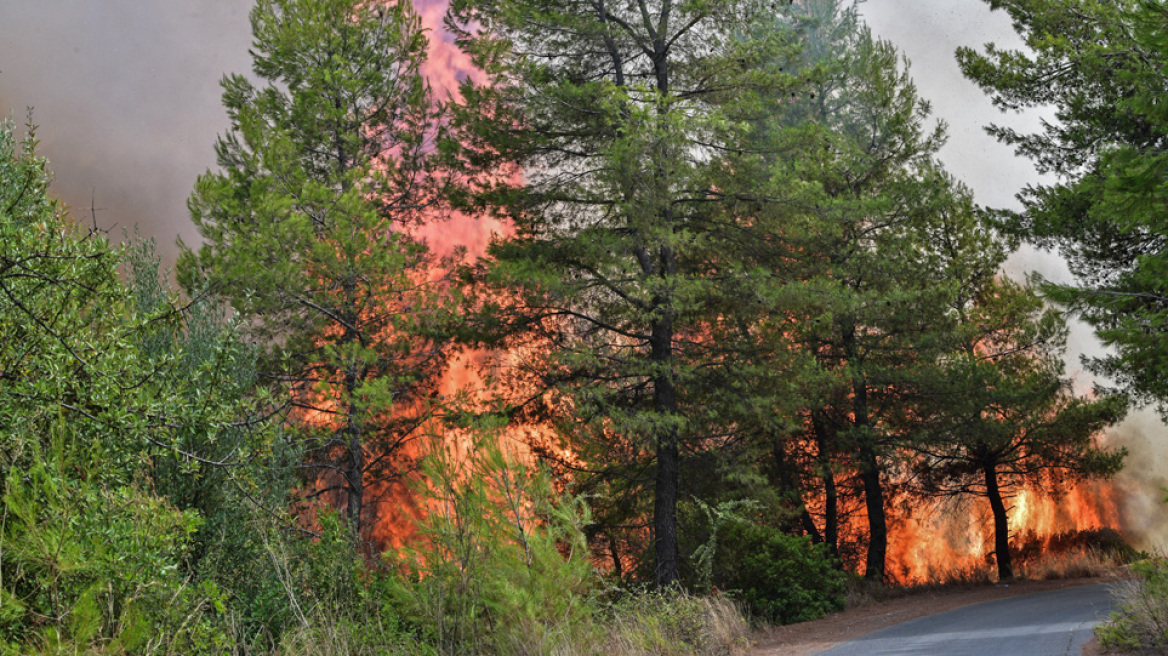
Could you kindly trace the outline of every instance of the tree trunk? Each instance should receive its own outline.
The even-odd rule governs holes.
[[[346,513],[350,527],[359,542],[362,534],[364,460],[362,427],[355,416],[354,405],[355,391],[362,377],[357,364],[351,361],[345,364],[344,375],[345,397],[344,401],[346,445],[348,462],[343,465],[347,498]],[[356,330],[359,318],[355,297],[357,284],[356,275],[346,275],[342,281],[341,313],[343,335],[340,341],[343,353],[345,347],[358,341],[359,335]],[[346,176],[350,166],[343,139],[343,126],[333,124],[333,145],[337,162],[337,175],[343,193],[348,190],[350,184]],[[343,102],[339,95],[334,95],[333,106],[339,112]]]
[[[673,340],[674,334],[672,298],[666,296],[654,298],[654,310],[664,311],[664,316],[651,322],[651,358],[657,372],[654,383],[655,410],[664,420],[664,426],[658,429],[657,462],[654,521],[657,560],[656,585],[658,589],[666,589],[676,584],[680,578],[679,540],[677,531],[676,510],[679,488],[679,436],[675,418],[679,412],[673,375]],[[659,39],[655,44],[653,61],[659,98],[658,113],[663,116],[669,113],[668,104],[663,101],[669,96],[669,63],[667,46]],[[660,246],[660,275],[665,278],[677,276],[675,255],[669,243]],[[658,148],[655,174],[659,185],[667,190],[669,182],[665,163],[671,154],[664,148]],[[665,226],[672,228],[673,218],[671,205],[666,204],[661,210],[660,218]]]
[[[858,449],[861,474],[865,497],[865,506],[869,529],[869,545],[866,557],[865,579],[884,582],[888,537],[880,466],[874,443],[874,435],[870,425],[867,384],[860,365],[861,359],[857,349],[854,325],[844,324],[842,331],[844,349],[850,365],[855,368],[852,379],[853,415],[855,438],[859,443]]]
[[[655,487],[654,520],[654,531],[656,562],[656,585],[658,589],[665,589],[676,583],[680,577],[679,549],[676,516],[679,482],[679,454],[678,433],[674,419],[677,413],[677,403],[674,382],[671,375],[673,326],[671,318],[667,317],[653,322],[651,337],[651,360],[658,368],[659,373],[654,377],[654,411],[662,417],[663,424],[656,432],[656,457],[657,461]]]
[[[989,500],[994,520],[995,554],[998,568],[999,580],[1007,580],[1013,578],[1009,538],[1008,516],[997,480],[996,468],[992,463],[983,467],[987,496]]]
[[[355,534],[360,538],[362,529],[363,491],[363,447],[359,430],[352,430],[349,435],[350,439],[348,446],[349,458],[346,475],[347,483],[347,514],[350,525]]]
[[[346,438],[347,461],[344,465],[344,472],[347,501],[347,517],[351,528],[360,540],[362,525],[364,456],[361,427],[355,416],[353,400],[359,377],[355,367],[351,366],[346,368],[344,381],[347,405],[345,409],[346,423],[343,429]]]
[[[836,559],[837,568],[843,566],[839,560],[838,541],[839,525],[838,494],[831,464],[828,430],[820,412],[812,412],[812,423],[816,446],[819,469],[823,482],[825,499],[824,508],[824,525],[823,538],[830,552]]]
[[[865,493],[865,504],[869,527],[869,546],[866,560],[865,579],[882,582],[885,577],[885,566],[888,537],[884,506],[884,500],[878,461],[874,451],[868,446],[863,446],[860,451],[861,461],[861,476]]]
[[[882,582],[885,578],[885,566],[888,538],[882,485],[880,480],[881,470],[872,440],[872,434],[869,424],[866,383],[861,377],[853,381],[853,408],[855,419],[855,427],[860,441],[859,452],[862,479],[865,496],[865,505],[869,528],[869,546],[866,558],[865,579]]]
[[[790,495],[798,505],[799,519],[803,532],[811,538],[814,544],[823,542],[823,537],[802,500],[802,491],[796,483],[783,448],[784,444],[781,437],[775,437],[772,442],[772,449],[778,475],[780,491],[785,495]],[[788,529],[794,528],[789,525]]]

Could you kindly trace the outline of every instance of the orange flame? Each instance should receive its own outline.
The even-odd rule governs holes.
[[[992,572],[994,543],[993,522],[987,501],[980,497],[948,497],[934,500],[914,500],[910,503],[898,504],[904,511],[892,516],[887,571],[894,584],[911,585],[975,577],[980,572]],[[1022,552],[1024,559],[1028,550],[1045,554],[1070,536],[1106,529],[1119,532],[1121,515],[1115,485],[1108,481],[1090,480],[1081,482],[1056,496],[1032,484],[1020,489],[1007,502],[1012,552]]]

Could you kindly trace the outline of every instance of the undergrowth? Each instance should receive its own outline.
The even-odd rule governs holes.
[[[1162,557],[1144,559],[1132,564],[1130,569],[1136,578],[1118,585],[1114,593],[1119,603],[1119,610],[1113,614],[1109,621],[1098,626],[1096,630],[1102,646],[1114,650],[1146,654],[1162,654],[1168,651],[1168,560]]]

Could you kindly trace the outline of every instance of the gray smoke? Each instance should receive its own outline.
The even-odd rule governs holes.
[[[140,0],[0,0],[0,114],[24,122],[26,108],[32,106],[42,145],[56,175],[54,190],[72,209],[76,220],[90,222],[90,208],[96,206],[98,223],[118,237],[123,227],[157,238],[159,252],[168,263],[173,261],[176,235],[190,243],[199,243],[184,204],[197,175],[214,164],[213,139],[228,126],[217,82],[226,71],[249,71],[249,0],[144,1]]]

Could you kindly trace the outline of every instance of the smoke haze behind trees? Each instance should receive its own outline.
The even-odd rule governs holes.
[[[135,228],[156,239],[165,264],[174,262],[176,236],[193,245],[199,241],[185,205],[196,176],[214,164],[213,138],[226,130],[227,120],[220,103],[219,79],[227,72],[249,72],[250,0],[190,0],[180,3],[153,3],[130,0],[5,0],[0,3],[0,115],[23,119],[26,107],[33,106],[43,149],[57,175],[54,191],[69,204],[77,221],[89,221],[92,201],[101,227]],[[877,36],[891,40],[912,62],[911,72],[923,97],[932,102],[936,116],[948,124],[950,139],[940,155],[948,169],[972,188],[979,205],[1017,207],[1014,195],[1023,185],[1040,180],[1030,164],[983,132],[983,126],[993,121],[1029,131],[1039,125],[1038,115],[1001,115],[972,83],[962,77],[952,54],[959,45],[976,47],[991,41],[1008,48],[1020,43],[1003,12],[991,12],[982,0],[866,0],[860,10]],[[1125,525],[1145,532],[1146,545],[1168,545],[1168,526],[1163,526],[1159,487],[1168,483],[1168,429],[1149,411],[1134,412],[1112,433],[1133,452],[1119,483],[1127,489]],[[1055,281],[1070,281],[1066,266],[1056,255],[1025,248],[1007,263],[1007,272],[1017,279],[1034,270]],[[1079,355],[1100,349],[1088,328],[1075,323],[1068,343],[1068,372],[1075,375],[1079,390],[1090,388],[1091,378],[1080,370]],[[449,81],[465,64],[447,39],[431,49],[431,70],[448,72],[436,85]],[[421,0],[416,3],[427,27],[434,29],[441,19],[443,0]]]

